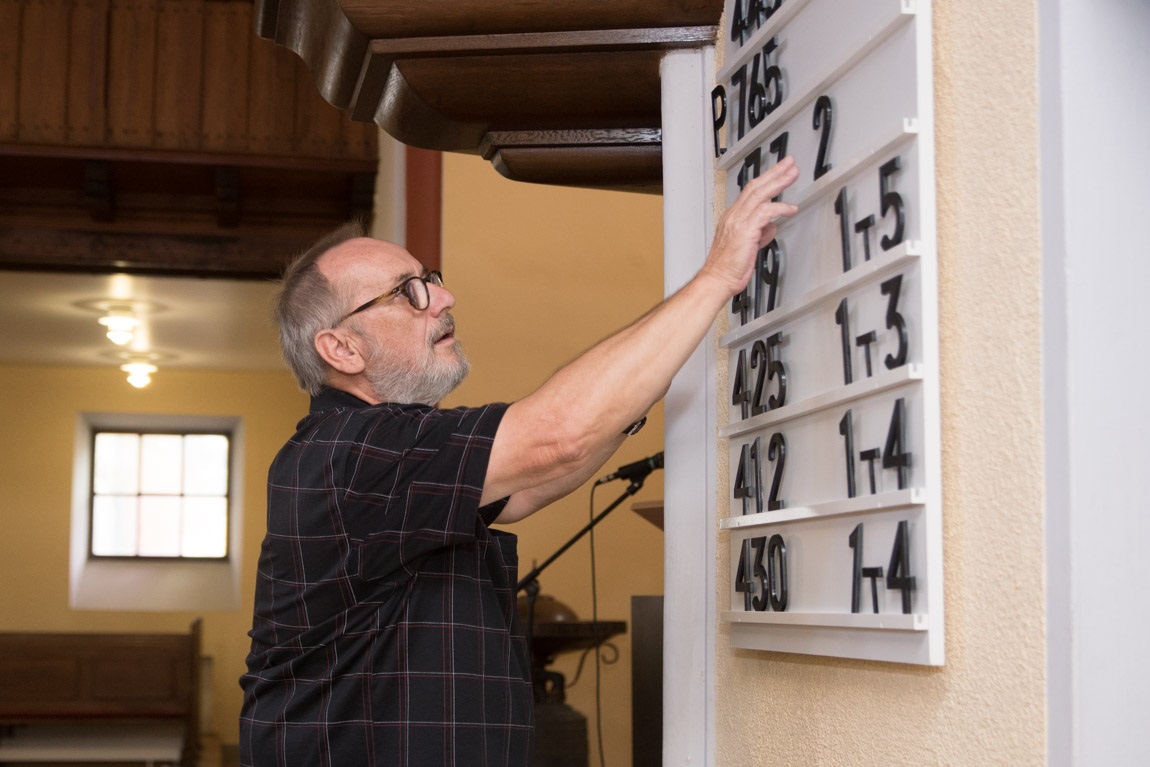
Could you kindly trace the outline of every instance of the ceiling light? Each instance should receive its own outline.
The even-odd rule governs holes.
[[[98,319],[99,323],[107,328],[106,337],[114,343],[122,346],[133,340],[136,329],[141,322],[130,311],[120,310],[112,310],[106,315]]]
[[[151,381],[151,374],[155,373],[158,369],[155,365],[144,362],[132,362],[121,366],[121,370],[128,373],[127,381],[135,388],[145,388]]]

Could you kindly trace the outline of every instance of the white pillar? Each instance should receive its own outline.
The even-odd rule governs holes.
[[[715,339],[712,331],[676,377],[665,400],[666,433],[664,495],[665,545],[663,759],[665,765],[709,765],[713,763],[713,681],[714,677],[716,504],[715,493],[716,428],[715,421]],[[664,216],[664,287],[668,295],[690,279],[703,263],[713,232],[714,165],[711,150],[710,92],[714,82],[713,48],[669,53],[662,62],[662,137]]]

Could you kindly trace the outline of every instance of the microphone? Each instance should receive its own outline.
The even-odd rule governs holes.
[[[603,484],[618,479],[624,479],[630,481],[636,481],[644,478],[656,469],[662,469],[664,465],[664,453],[661,451],[651,457],[619,467],[616,471],[603,477],[596,481],[596,485]]]

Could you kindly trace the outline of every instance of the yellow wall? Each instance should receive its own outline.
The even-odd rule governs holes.
[[[194,616],[203,615],[203,652],[213,658],[214,669],[211,687],[213,722],[206,725],[228,743],[237,741],[240,703],[239,678],[247,651],[256,562],[264,525],[267,466],[306,409],[306,400],[286,372],[237,374],[162,370],[146,390],[132,389],[118,369],[0,366],[0,422],[5,424],[0,453],[0,631],[33,631],[186,632]],[[68,588],[73,448],[76,419],[79,412],[127,412],[241,416],[244,424],[243,569],[240,610],[204,613],[70,610]]]
[[[77,413],[89,411],[240,415],[244,420],[244,533],[241,605],[239,610],[204,614],[204,652],[214,657],[213,728],[226,744],[238,739],[239,679],[247,650],[255,567],[264,526],[266,468],[308,404],[288,374],[235,374],[162,370],[147,390],[133,390],[115,368],[0,367],[0,423],[5,424],[0,454],[0,631],[186,631],[193,613],[77,611],[68,608],[68,563],[73,438]],[[459,334],[473,361],[473,374],[449,404],[513,400],[529,391],[566,360],[646,309],[661,298],[661,200],[657,197],[536,187],[504,181],[487,163],[472,157],[448,156],[445,171],[445,249],[442,268],[457,297]],[[630,621],[630,594],[662,594],[662,532],[633,512],[628,501],[595,529],[600,618]],[[624,765],[630,762],[630,644],[626,633],[616,639],[620,662],[603,668],[604,741],[610,764]],[[521,573],[572,536],[587,521],[589,493],[585,490],[511,529],[521,535]],[[586,538],[543,574],[543,593],[570,605],[583,620],[591,617],[589,547]],[[658,410],[645,430],[627,443],[616,458],[622,464],[661,450],[662,424]],[[580,683],[570,691],[568,702],[589,718],[594,743],[594,675],[590,660]],[[602,509],[624,489],[624,483],[612,483],[596,493],[596,509]],[[661,474],[656,472],[635,500],[661,499]],[[565,654],[554,667],[573,678],[578,654]]]
[[[1041,765],[1046,763],[1042,433],[1036,4],[974,2],[934,4],[937,174],[939,238],[946,636],[946,666],[937,669],[733,650],[721,626],[717,650],[717,765]],[[717,581],[725,584],[725,562]]]
[[[507,181],[482,159],[458,154],[445,157],[443,268],[447,285],[456,293],[458,334],[473,364],[471,376],[446,404],[511,401],[530,392],[558,367],[606,335],[638,317],[662,298],[662,199],[654,196],[537,186]],[[594,528],[599,619],[630,621],[630,596],[663,593],[662,531],[633,512],[632,502],[662,499],[662,473],[654,472],[641,492],[615,510]],[[509,529],[520,536],[520,575],[548,557],[589,521],[590,488],[586,487]],[[631,763],[630,633],[615,637],[619,662],[602,667],[601,707],[605,761],[618,767]],[[591,620],[590,547],[586,537],[541,574],[542,592],[570,606],[582,620]],[[628,440],[606,469],[662,451],[662,417],[657,407],[643,432]],[[568,704],[589,718],[591,765],[597,764],[594,669],[589,656],[580,681],[568,694]],[[595,495],[595,511],[601,511],[627,487],[623,482],[602,485]],[[573,680],[580,653],[564,653],[553,668]]]

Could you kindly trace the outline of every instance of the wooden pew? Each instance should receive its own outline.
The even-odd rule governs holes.
[[[188,634],[38,633],[0,633],[0,762],[127,761],[195,767],[199,758],[201,619],[194,621]]]

